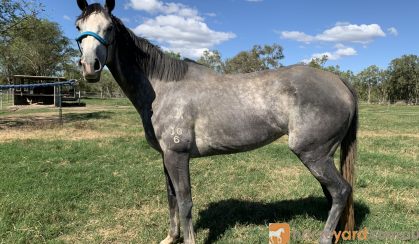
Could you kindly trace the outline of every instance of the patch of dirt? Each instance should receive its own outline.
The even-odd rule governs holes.
[[[19,128],[23,129],[25,128],[48,129],[53,128],[59,125],[59,121],[58,117],[47,114],[49,115],[27,116],[23,116],[17,117],[13,116],[3,117],[0,120],[0,134],[2,130],[11,130]]]

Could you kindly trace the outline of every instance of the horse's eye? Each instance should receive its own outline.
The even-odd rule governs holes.
[[[78,26],[76,26],[76,28],[79,32],[80,31],[80,27]]]
[[[107,28],[107,32],[109,32],[113,30],[113,26],[110,26]]]

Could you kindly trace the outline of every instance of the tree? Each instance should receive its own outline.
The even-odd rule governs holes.
[[[14,29],[9,31],[10,41],[1,43],[0,48],[0,71],[2,75],[7,77],[16,74],[39,75],[63,75],[65,68],[70,65],[74,65],[74,57],[79,54],[71,45],[70,40],[64,36],[58,24],[44,19],[39,19],[30,15],[20,22],[20,28]]]
[[[275,43],[271,45],[265,45],[262,47],[259,45],[254,46],[252,51],[256,51],[256,52],[263,63],[263,67],[266,69],[275,69],[281,66],[283,66],[278,61],[284,58],[283,52],[283,48],[279,45]]]
[[[24,28],[21,25],[26,18],[33,17],[37,16],[42,10],[42,6],[35,1],[11,0],[1,0],[0,9],[0,41],[4,41],[7,40],[8,34],[13,31]]]
[[[284,58],[283,52],[283,48],[277,44],[271,45],[264,45],[263,47],[259,45],[255,45],[250,51],[243,51],[231,59],[226,60],[225,65],[225,73],[247,73],[269,69],[273,69],[282,66],[278,61]]]
[[[36,0],[31,1],[17,0],[1,0],[0,9],[0,56],[5,57],[7,50],[8,45],[14,41],[14,37],[13,33],[19,30],[22,31],[28,26],[23,26],[22,23],[29,18],[37,16],[38,13],[42,11],[42,6],[36,2]],[[6,82],[9,78],[7,74],[7,65],[4,64],[4,57],[2,61],[0,58],[0,82]],[[32,26],[32,28],[36,28],[36,26]]]
[[[251,52],[243,51],[241,52],[231,59],[227,59],[225,63],[225,73],[229,74],[234,73],[249,73],[262,70],[265,69],[262,62],[257,56],[254,52]]]
[[[380,79],[381,83],[377,86],[377,92],[380,99],[380,103],[384,104],[387,101],[389,101],[389,93],[390,89],[389,82],[389,74],[388,70],[382,70],[380,73]]]
[[[328,56],[327,55],[323,55],[320,59],[320,57],[312,58],[311,61],[307,64],[310,66],[316,68],[322,69],[324,65],[328,60]]]
[[[365,86],[367,93],[367,103],[370,104],[371,102],[371,96],[373,89],[377,89],[378,85],[380,85],[382,82],[383,75],[381,74],[382,72],[379,67],[375,65],[371,65],[362,71],[357,75],[358,81],[360,82],[361,86]]]
[[[197,62],[210,68],[219,73],[223,73],[225,68],[224,65],[224,64],[221,58],[221,54],[216,50],[211,51],[205,50],[203,54],[197,61]]]
[[[387,85],[389,90],[388,93],[390,100],[405,100],[409,103],[413,103],[418,104],[419,94],[419,57],[416,55],[403,55],[402,57],[392,60],[388,68],[388,76]]]
[[[165,54],[175,59],[176,59],[180,60],[181,58],[181,57],[180,53],[178,53],[171,51],[164,51]]]
[[[102,72],[101,78],[100,82],[96,83],[95,85],[99,86],[100,88],[101,93],[106,97],[110,98],[114,97],[118,94],[123,94],[119,86],[115,80],[110,72],[110,71],[104,69]]]

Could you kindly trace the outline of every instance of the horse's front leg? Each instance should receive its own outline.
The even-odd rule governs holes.
[[[161,244],[170,244],[175,243],[179,240],[180,234],[180,228],[179,211],[177,203],[176,195],[174,187],[167,170],[165,166],[164,169],[166,180],[167,191],[169,210],[170,222],[170,226],[169,230],[168,235],[164,240],[159,243]]]
[[[195,236],[193,228],[192,215],[192,200],[190,179],[189,166],[189,153],[183,152],[178,152],[167,150],[169,151],[164,152],[164,165],[175,190],[175,193],[179,211],[179,216],[181,224],[183,227],[184,239],[184,243],[190,244],[195,243]]]

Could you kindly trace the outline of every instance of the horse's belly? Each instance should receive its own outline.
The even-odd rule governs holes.
[[[257,118],[243,118],[227,122],[205,123],[209,121],[198,121],[195,125],[195,147],[192,151],[192,157],[197,157],[218,154],[224,154],[240,152],[251,150],[268,144],[287,133],[286,129],[282,128],[276,123],[270,123],[270,121],[265,120],[261,120]]]

